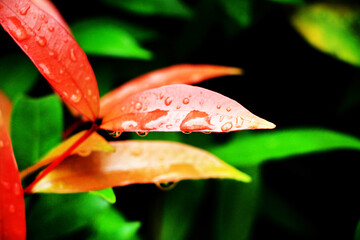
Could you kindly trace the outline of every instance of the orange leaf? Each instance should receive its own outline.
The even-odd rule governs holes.
[[[242,70],[238,68],[222,66],[200,64],[196,65],[190,64],[179,64],[153,71],[149,73],[140,76],[122,85],[101,98],[100,105],[100,116],[101,118],[108,114],[121,101],[134,94],[145,90],[171,84],[195,84],[211,78],[229,75],[235,75],[242,74]]]
[[[84,135],[88,132],[85,130],[76,134],[65,141],[52,150],[47,154],[37,163],[24,170],[20,174],[21,178],[23,178],[29,174],[39,169],[40,168],[49,164],[64,153],[77,141]],[[72,151],[69,155],[77,154],[81,156],[88,156],[91,152],[96,151],[104,151],[108,152],[110,151],[114,151],[114,148],[101,136],[97,132],[93,132],[88,138]]]
[[[10,121],[12,108],[12,104],[11,102],[5,94],[0,90],[0,113],[2,113],[2,117],[4,121],[5,125],[6,128],[9,133],[10,131]],[[0,117],[1,119],[1,115]]]
[[[274,128],[275,125],[267,121],[256,116],[235,101],[220,94],[203,88],[181,84],[174,84],[144,91],[131,96],[120,103],[113,107],[112,111],[105,116],[100,127],[104,129],[116,131],[129,131],[144,132],[153,131],[172,132],[176,131],[191,132],[225,132],[250,129],[267,129]]]
[[[69,32],[64,27],[58,20],[53,17],[54,12],[48,13],[44,11],[31,1],[11,0],[0,0],[0,22],[3,27],[28,56],[57,93],[71,106],[86,117],[93,121],[97,118],[99,111],[99,94],[96,80],[92,69],[85,54]]]
[[[5,123],[2,118],[0,109],[0,239],[12,239],[16,240],[25,239],[26,235],[25,210],[25,207],[23,195],[23,191],[16,162],[14,156],[10,139],[6,130]]]
[[[240,181],[248,182],[252,179],[247,175],[230,166],[211,154],[203,150],[187,145],[181,143],[161,141],[130,141],[111,142],[111,144],[117,151],[113,153],[99,152],[95,152],[87,157],[83,157],[75,155],[67,158],[56,168],[36,184],[33,189],[33,192],[55,192],[60,193],[83,192],[101,189],[116,186],[121,186],[139,183],[153,183],[157,184],[167,182],[175,182],[187,179],[228,178]]]

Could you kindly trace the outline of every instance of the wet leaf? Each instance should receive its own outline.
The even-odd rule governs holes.
[[[40,160],[33,165],[22,171],[21,171],[20,175],[22,178],[31,173],[49,164],[64,153],[77,141],[87,133],[86,129],[76,134],[65,141],[58,145],[49,152]],[[72,151],[69,155],[77,154],[81,156],[86,156],[90,155],[94,151],[114,151],[114,148],[101,136],[97,132],[93,132],[87,139]]]
[[[299,7],[291,19],[294,26],[305,39],[312,45],[322,51],[344,61],[356,66],[360,66],[360,55],[358,54],[360,51],[360,30],[358,24],[360,17],[359,7],[349,5],[322,3],[317,3]]]
[[[2,115],[0,118],[2,118],[7,132],[10,132],[10,122],[12,110],[12,104],[11,102],[5,94],[0,90],[0,111]]]
[[[148,15],[162,15],[170,17],[174,17],[189,18],[191,15],[191,10],[184,4],[183,4],[181,0],[124,0],[120,1],[114,0],[103,0],[108,4],[137,14]]]
[[[213,155],[203,150],[179,143],[160,141],[130,141],[111,142],[110,144],[116,149],[116,153],[95,152],[87,157],[71,156],[66,159],[56,168],[36,184],[32,190],[34,192],[57,192],[61,193],[72,192],[80,192],[139,183],[152,183],[157,184],[165,182],[176,182],[187,179],[228,178],[248,182],[250,181],[250,177],[223,162]]]
[[[212,153],[218,156],[230,164],[236,166],[248,166],[257,165],[267,161],[283,159],[289,157],[304,154],[306,154],[341,149],[345,149],[360,150],[360,140],[350,135],[330,130],[317,128],[300,128],[296,129],[291,129],[268,132],[256,133],[242,133],[237,135],[236,138],[226,144],[214,146],[210,149]]]
[[[52,148],[61,142],[61,138],[63,129],[63,115],[61,102],[58,97],[54,95],[51,95],[46,97],[35,99],[23,96],[14,103],[11,124],[11,136],[15,155],[18,162],[19,168],[21,170],[34,164]]]
[[[50,14],[44,11],[31,1],[9,0],[0,0],[0,22],[3,27],[33,62],[40,72],[48,81],[56,92],[62,97],[65,102],[74,108],[83,115],[93,121],[97,118],[99,110],[99,98],[98,89],[95,76],[85,54],[67,30]]]
[[[253,1],[251,0],[235,0],[237,1],[229,0],[220,0],[220,2],[222,6],[230,17],[231,17],[238,23],[240,27],[245,28],[250,26],[253,20],[253,8],[252,10],[253,5]]]
[[[178,64],[150,72],[133,79],[102,97],[100,103],[101,107],[100,116],[103,117],[113,110],[114,107],[120,103],[120,102],[134,94],[148,89],[160,87],[165,85],[176,84],[195,84],[205,80],[222,76],[242,74],[242,69],[238,68],[214,65],[194,64]]]
[[[104,117],[101,128],[115,131],[146,132],[151,131],[174,132],[178,131],[187,132],[225,132],[250,129],[265,129],[274,128],[275,125],[252,114],[237,102],[218,93],[203,88],[180,84],[174,84],[144,91],[131,96],[114,107],[111,112]]]
[[[0,87],[7,96],[13,101],[14,101],[16,97],[29,91],[33,85],[34,85],[39,74],[36,69],[32,64],[30,60],[24,55],[12,54],[14,55],[6,55],[0,59],[0,77],[1,75]]]
[[[26,236],[25,207],[23,195],[23,191],[16,162],[14,156],[9,136],[7,132],[4,120],[2,118],[2,114],[0,109],[0,239],[23,239],[25,240]]]
[[[135,38],[127,31],[119,26],[116,21],[101,19],[88,19],[81,22],[77,22],[72,28],[72,29],[79,44],[87,54],[91,54],[95,55],[104,56],[126,58],[132,58],[149,60],[152,56],[151,52],[141,47]]]

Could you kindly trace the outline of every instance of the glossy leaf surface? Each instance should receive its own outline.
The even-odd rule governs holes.
[[[260,132],[255,133],[243,132],[238,134],[236,138],[226,144],[215,146],[209,150],[214,154],[234,166],[248,166],[257,165],[272,160],[278,160],[297,155],[335,150],[340,149],[345,149],[360,150],[360,140],[352,136],[338,132],[326,129],[314,128],[299,128],[297,129],[291,129],[259,133]]]
[[[22,187],[17,166],[13,152],[10,139],[6,130],[5,123],[2,118],[0,110],[0,239],[9,240],[21,240],[26,238],[25,209]]]
[[[148,89],[160,87],[165,85],[176,84],[195,84],[211,78],[230,75],[237,75],[242,74],[242,69],[230,67],[214,65],[192,64],[178,64],[150,72],[133,79],[102,97],[100,103],[101,107],[100,116],[103,117],[113,110],[112,109],[128,97],[134,94]]]
[[[113,108],[112,112],[104,117],[101,127],[108,130],[119,131],[129,131],[144,132],[153,131],[174,132],[178,131],[189,132],[225,132],[250,129],[267,129],[274,128],[275,125],[265,120],[258,117],[251,113],[237,102],[218,93],[203,88],[180,84],[174,84],[144,91],[134,95],[123,101]]]
[[[87,54],[90,54],[102,56],[143,59],[148,60],[153,56],[151,52],[141,47],[137,40],[133,36],[114,21],[101,19],[92,19],[76,23],[72,28],[73,32],[79,44]]]
[[[77,141],[87,133],[86,129],[76,134],[60,144],[54,148],[49,152],[39,161],[37,163],[22,171],[20,174],[22,178],[34,171],[40,168],[49,164],[64,153]],[[101,136],[97,132],[93,132],[87,139],[72,151],[69,155],[77,154],[81,156],[88,156],[91,152],[96,151],[114,151],[114,148]]]
[[[98,115],[99,109],[99,98],[98,89],[95,76],[85,54],[67,30],[51,15],[41,9],[31,1],[9,0],[0,0],[0,22],[3,27],[28,56],[54,89],[64,100],[67,103],[83,115],[91,120],[95,120]]]
[[[19,168],[21,170],[34,164],[52,148],[61,142],[63,127],[63,117],[62,106],[59,98],[53,94],[49,96],[35,99],[27,97],[21,97],[14,103],[11,126],[11,136],[15,155],[18,162]]]
[[[360,55],[358,54],[360,50],[360,34],[359,30],[356,26],[360,20],[359,8],[355,6],[351,6],[336,4],[319,3],[317,4],[307,5],[299,8],[292,17],[292,22],[294,26],[305,39],[312,45],[322,51],[348,63],[358,66],[360,66]]]
[[[87,157],[71,156],[66,159],[56,168],[36,184],[32,190],[34,192],[59,192],[59,193],[88,191],[117,186],[122,186],[139,183],[153,183],[158,184],[166,182],[175,182],[187,179],[220,178],[229,178],[241,181],[250,182],[250,177],[223,162],[213,155],[203,150],[179,143],[160,141],[127,141],[111,142],[111,144],[117,151],[113,153],[95,152]]]

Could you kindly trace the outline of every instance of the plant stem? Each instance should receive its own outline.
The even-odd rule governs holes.
[[[31,184],[27,186],[24,190],[24,194],[31,194],[32,192],[33,187],[42,179],[56,167],[68,156],[82,143],[99,127],[95,124],[93,124],[91,128],[82,136],[72,145],[61,155],[58,157],[40,173]]]

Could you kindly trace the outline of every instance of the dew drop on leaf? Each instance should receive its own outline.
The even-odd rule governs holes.
[[[48,41],[44,38],[46,37],[38,36],[37,35],[36,40],[37,44],[42,47],[46,46],[47,42]]]
[[[171,97],[167,97],[165,100],[165,105],[168,106],[172,103],[172,98]]]
[[[15,183],[14,186],[14,194],[17,196],[21,194],[21,189],[19,184],[17,183]]]
[[[184,104],[188,104],[189,103],[189,99],[188,98],[184,98],[183,101]]]
[[[182,133],[186,134],[190,134],[192,132],[188,131],[182,131]]]
[[[229,122],[225,123],[225,124],[221,126],[221,130],[225,132],[230,131],[230,130],[233,126],[234,125],[230,122]]]
[[[148,132],[136,132],[138,136],[143,137],[147,136],[148,134]]]
[[[155,185],[161,190],[166,191],[170,190],[174,188],[176,184],[176,182],[164,182],[162,183],[156,183]]]
[[[243,118],[239,116],[239,117],[236,118],[235,128],[236,127],[237,128],[241,128],[244,120]]]
[[[20,20],[15,17],[9,17],[8,20],[9,20],[9,24],[8,26],[11,33],[18,41],[22,41],[28,38],[27,32],[25,28],[22,25],[20,21]]]
[[[231,110],[230,106],[229,108],[228,106],[226,109],[227,112],[230,112]]]
[[[77,58],[75,54],[75,51],[72,47],[70,50],[70,59],[75,62],[76,60],[77,62]]]
[[[30,7],[30,5],[27,5],[23,7],[19,10],[19,12],[21,15],[26,15]]]
[[[141,102],[137,102],[135,105],[135,109],[139,111],[140,109],[141,111],[142,106]]]
[[[48,26],[48,30],[51,32],[55,31],[54,30],[54,27],[50,26],[49,28]]]
[[[4,144],[2,140],[0,140],[0,148],[4,146]]]
[[[116,138],[121,137],[119,136],[123,133],[120,131],[108,131],[108,134],[114,138]]]
[[[82,96],[81,92],[77,89],[75,93],[71,95],[70,100],[75,103],[79,103],[82,97]]]

